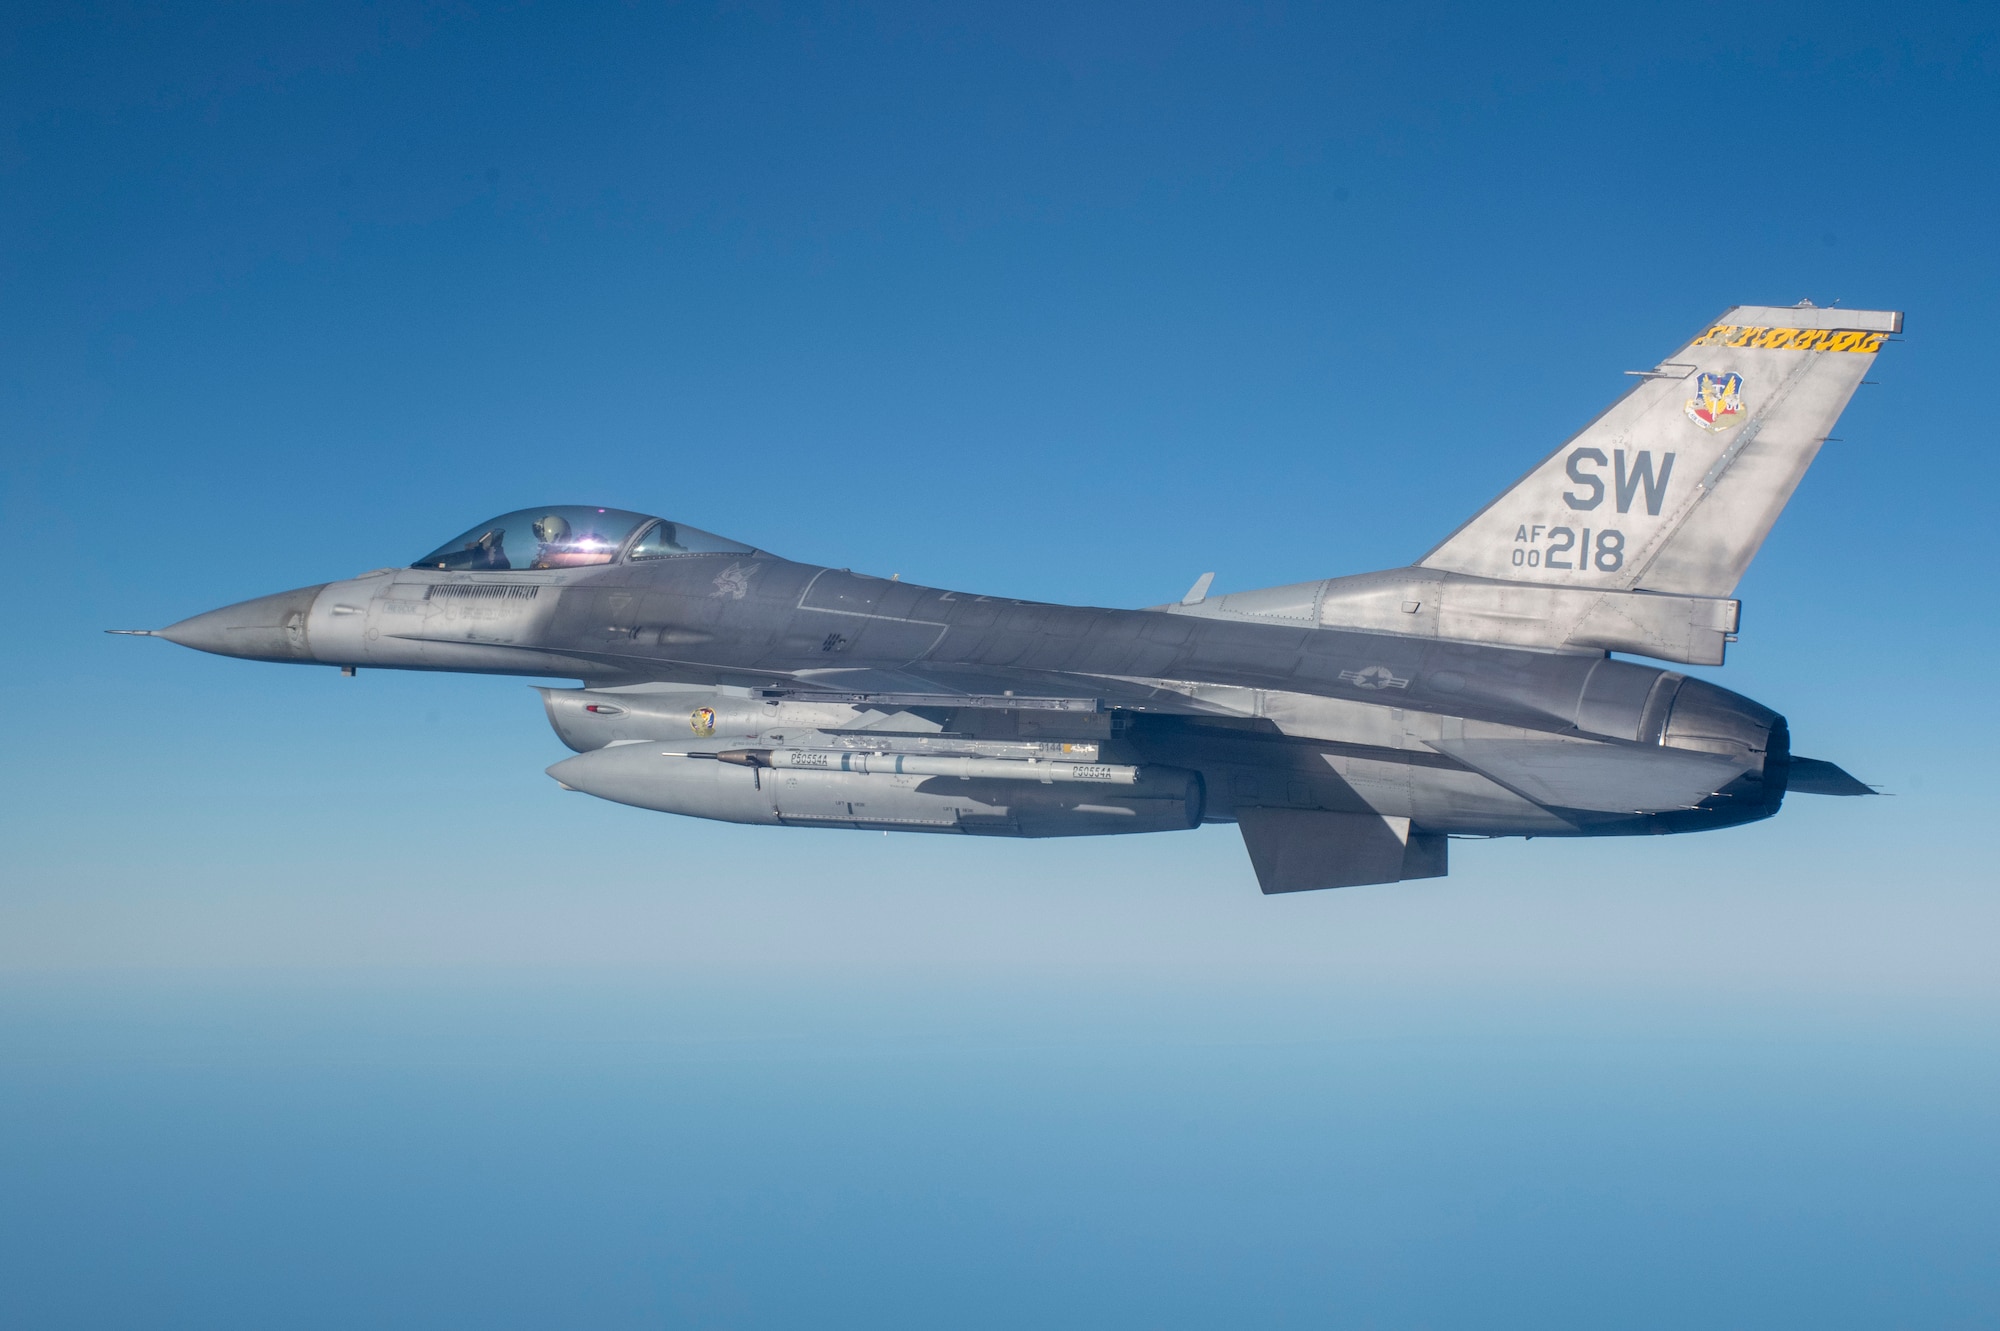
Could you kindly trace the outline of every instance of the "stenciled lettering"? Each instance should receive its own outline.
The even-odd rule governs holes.
[[[1566,462],[1566,474],[1574,483],[1590,488],[1587,497],[1566,490],[1563,495],[1565,502],[1572,510],[1585,511],[1597,508],[1603,500],[1605,489],[1602,477],[1584,472],[1580,469],[1585,462],[1591,462],[1601,468],[1609,462],[1603,451],[1594,447],[1574,449]]]
[[[1544,548],[1532,543],[1540,541],[1544,528],[1521,526],[1510,554],[1510,563],[1517,569],[1544,569],[1578,573],[1619,571],[1624,563],[1625,534],[1617,529],[1595,530],[1586,526],[1581,531],[1565,526],[1547,527],[1548,545]]]
[[[1628,513],[1633,500],[1643,485],[1647,515],[1659,516],[1676,456],[1673,452],[1664,452],[1656,478],[1652,453],[1648,450],[1640,450],[1628,475],[1626,451],[1616,450],[1614,478],[1617,512]]]
[[[1620,531],[1614,529],[1601,532],[1597,545],[1595,565],[1600,572],[1616,572],[1622,568],[1624,557],[1624,534]]]

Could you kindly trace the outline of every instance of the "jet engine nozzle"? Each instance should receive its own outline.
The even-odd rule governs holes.
[[[1663,747],[1721,755],[1740,761],[1746,770],[1736,782],[1721,792],[1754,817],[1769,817],[1781,807],[1790,774],[1790,737],[1785,717],[1749,698],[1698,679],[1687,679],[1679,685],[1658,743]]]

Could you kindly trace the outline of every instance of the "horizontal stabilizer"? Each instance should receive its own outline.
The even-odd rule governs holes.
[[[1880,793],[1831,762],[1794,756],[1791,760],[1787,788],[1788,793],[1794,793],[1836,796],[1859,796],[1874,795]]]
[[[1272,894],[1374,884],[1447,875],[1448,844],[1445,836],[1412,832],[1407,818],[1296,809],[1238,808],[1236,817],[1263,893]]]
[[[1430,746],[1542,806],[1603,812],[1650,813],[1695,807],[1748,770],[1745,762],[1721,755],[1649,746],[1520,739],[1428,740]]]

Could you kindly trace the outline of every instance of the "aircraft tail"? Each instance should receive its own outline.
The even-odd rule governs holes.
[[[1502,580],[1602,590],[1636,590],[1704,597],[1729,597],[1886,339],[1902,329],[1901,312],[1800,307],[1735,307],[1638,382],[1627,394],[1424,557],[1420,567]]]

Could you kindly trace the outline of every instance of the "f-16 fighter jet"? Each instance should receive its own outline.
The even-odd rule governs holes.
[[[234,604],[150,632],[186,647],[262,661],[569,678],[581,687],[540,689],[555,734],[577,754],[548,769],[562,787],[647,810],[779,826],[1037,837],[1162,832],[1233,821],[1266,894],[1443,876],[1451,837],[1630,835],[1708,830],[1772,817],[1788,792],[1862,796],[1871,790],[1831,763],[1793,755],[1785,718],[1764,705],[1673,669],[1621,657],[1715,667],[1737,634],[1739,580],[1901,314],[1802,306],[1735,308],[1722,315],[1412,566],[1212,597],[1205,574],[1179,602],[1137,610],[1066,606],[943,590],[798,562],[664,518],[593,506],[536,506],[479,523],[411,564]]]

